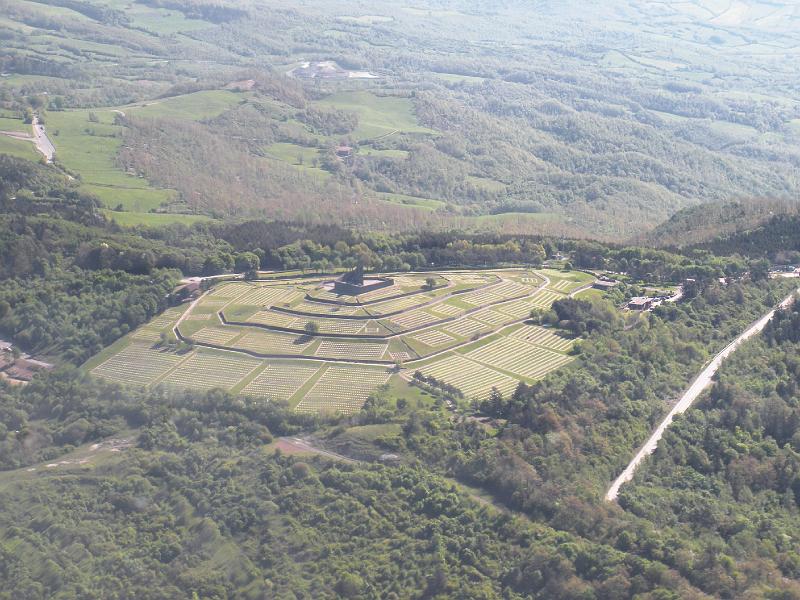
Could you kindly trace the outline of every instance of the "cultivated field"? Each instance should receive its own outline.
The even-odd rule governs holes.
[[[511,269],[498,271],[406,274],[395,276],[393,286],[357,296],[338,296],[325,278],[291,279],[275,282],[220,282],[193,304],[171,308],[132,333],[100,362],[92,362],[94,374],[124,384],[202,390],[218,387],[257,401],[287,401],[301,412],[357,412],[371,393],[393,376],[409,381],[416,370],[458,388],[468,398],[484,398],[495,388],[507,395],[521,382],[530,383],[571,362],[572,339],[556,330],[523,323],[534,309],[544,309],[591,281],[585,273],[545,270]],[[429,277],[436,279],[432,289],[426,282]]]

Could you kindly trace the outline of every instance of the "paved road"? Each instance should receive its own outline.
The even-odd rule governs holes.
[[[47,135],[45,129],[44,125],[40,123],[37,116],[34,116],[32,121],[33,139],[35,146],[40,153],[44,155],[47,163],[52,163],[55,152],[55,147]]]
[[[711,383],[713,377],[719,368],[724,359],[734,352],[743,342],[762,331],[777,311],[773,309],[749,327],[715,356],[709,364],[705,367],[673,408],[659,425],[636,455],[607,491],[605,499],[610,502],[616,500],[621,486],[632,479],[637,468],[645,458],[655,451],[656,447],[664,432],[671,423],[675,415],[684,413]],[[784,308],[788,306],[794,301],[795,292],[782,301],[779,307]]]

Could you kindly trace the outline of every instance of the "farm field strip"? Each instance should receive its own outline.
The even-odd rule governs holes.
[[[342,342],[331,340],[322,340],[316,351],[315,355],[319,357],[324,357],[361,360],[380,360],[384,355],[388,347],[388,343],[366,342],[362,343]]]
[[[190,314],[185,317],[185,320],[189,321],[194,320],[207,320],[211,319],[214,315],[214,313],[208,313],[204,314]]]
[[[229,390],[263,363],[259,360],[240,356],[225,356],[200,352],[196,352],[186,361],[180,364],[164,378],[163,383],[167,385],[188,389],[199,389],[203,390],[218,387]]]
[[[469,352],[466,356],[489,366],[504,370],[520,376],[535,379],[539,378],[551,371],[571,361],[572,358],[541,347],[535,346],[514,338],[501,338],[473,351]]]
[[[456,387],[468,398],[483,399],[489,395],[494,386],[505,395],[512,393],[519,383],[516,379],[468,359],[461,355],[451,355],[419,369],[424,375],[433,377]]]
[[[300,402],[296,408],[297,412],[312,412],[329,411],[350,414],[357,412],[375,389],[389,380],[390,372],[385,369],[357,369],[350,367],[333,365],[328,368]]]
[[[537,326],[526,326],[510,334],[510,337],[522,340],[529,343],[545,347],[562,352],[567,352],[573,347],[574,340],[565,337],[545,328]]]
[[[428,346],[434,347],[441,346],[455,342],[454,338],[441,331],[435,330],[431,330],[412,336],[412,338]]]
[[[170,352],[157,350],[146,344],[132,343],[93,369],[93,374],[119,383],[146,386],[152,383],[165,374],[185,357]]]
[[[267,401],[282,400],[288,400],[296,393],[322,368],[318,365],[270,364],[241,390],[240,394]]]
[[[254,352],[262,354],[301,354],[311,344],[310,337],[305,340],[300,337],[289,334],[284,334],[273,332],[252,331],[246,333],[238,340],[234,344],[231,348],[248,350]]]

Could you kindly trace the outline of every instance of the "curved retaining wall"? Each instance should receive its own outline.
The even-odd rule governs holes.
[[[356,306],[368,306],[370,305],[397,299],[450,287],[449,283],[446,285],[441,285],[428,289],[422,289],[414,291],[402,293],[396,295],[369,301],[353,303],[317,298],[306,292],[305,299],[311,302],[317,303],[328,304],[351,307]]]

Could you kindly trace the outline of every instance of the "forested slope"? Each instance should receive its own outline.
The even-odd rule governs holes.
[[[795,533],[800,525],[798,510],[800,503],[800,415],[798,411],[798,355],[800,339],[800,310],[796,306],[779,312],[760,337],[750,342],[722,367],[717,382],[703,400],[669,429],[653,458],[620,497],[620,504],[637,516],[690,541],[681,561],[708,578],[707,590],[724,597],[740,597],[746,590],[769,597],[771,582],[786,581],[785,598],[800,595],[797,579],[800,575],[800,548]]]
[[[57,161],[121,223],[160,223],[203,218],[266,217],[320,222],[320,216],[343,225],[398,230],[461,227],[627,239],[649,230],[683,208],[757,198],[790,202],[796,197],[800,111],[790,63],[798,43],[792,7],[776,2],[732,14],[715,2],[698,6],[617,0],[579,8],[573,3],[501,3],[449,0],[426,12],[411,3],[377,2],[369,12],[354,2],[297,4],[274,0],[259,0],[234,7],[200,2],[134,2],[122,7],[99,0],[69,1],[6,3],[7,20],[0,25],[5,45],[0,86],[0,120],[17,131],[36,112],[52,133]],[[21,142],[4,137],[0,141],[22,154]],[[318,67],[316,61],[333,61],[331,67]],[[316,68],[333,70],[311,77]],[[340,145],[352,149],[337,157]]]

